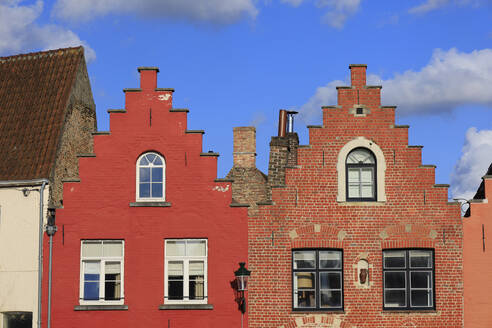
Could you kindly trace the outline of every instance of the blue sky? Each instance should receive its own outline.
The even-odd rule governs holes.
[[[124,107],[123,88],[139,86],[137,66],[156,66],[160,68],[158,87],[175,87],[174,107],[189,107],[188,128],[206,130],[203,149],[220,152],[218,177],[224,177],[232,165],[232,127],[254,125],[257,129],[257,166],[266,173],[270,137],[276,134],[278,110],[284,108],[300,111],[294,126],[304,144],[308,143],[306,124],[321,124],[321,105],[336,105],[335,86],[349,84],[349,63],[364,63],[368,65],[368,78],[371,83],[383,85],[383,105],[397,105],[397,124],[409,124],[410,144],[423,145],[423,164],[437,164],[436,183],[451,183],[450,197],[472,197],[487,167],[492,161],[492,0],[421,0],[407,1],[379,0],[142,0],[135,2],[124,0],[74,0],[34,1],[0,0],[0,56],[83,44],[86,48],[88,68],[97,109],[98,130],[107,130],[109,125],[106,109]]]

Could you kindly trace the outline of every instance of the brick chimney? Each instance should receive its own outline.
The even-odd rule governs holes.
[[[140,88],[143,90],[150,90],[154,91],[157,87],[157,73],[159,72],[159,68],[155,67],[138,67],[138,71],[140,74]]]
[[[256,131],[255,127],[234,127],[233,130],[233,164],[235,167],[252,168],[256,168]]]
[[[367,65],[365,64],[352,64],[348,66],[351,71],[351,85],[357,87],[362,87],[366,85],[366,73]]]

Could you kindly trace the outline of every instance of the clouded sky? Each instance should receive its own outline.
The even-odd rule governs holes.
[[[232,127],[254,125],[257,129],[257,166],[267,172],[269,136],[275,135],[279,108],[300,110],[295,126],[303,144],[308,144],[306,124],[321,124],[321,105],[336,105],[336,86],[350,84],[348,64],[363,63],[368,65],[368,81],[382,85],[383,105],[397,105],[397,124],[409,124],[410,144],[423,146],[423,164],[437,164],[436,183],[451,183],[450,197],[472,197],[492,159],[492,0],[419,0],[405,1],[383,0],[142,0],[72,0],[34,1],[0,0],[0,56],[84,44],[97,111],[99,130],[109,130],[107,109],[124,107],[123,88],[139,87],[137,66],[160,66],[159,87],[175,87],[174,107],[187,107],[189,129],[206,129],[203,148],[220,152],[218,177],[224,177],[232,165]]]

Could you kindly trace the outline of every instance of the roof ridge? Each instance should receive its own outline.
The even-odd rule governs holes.
[[[44,57],[48,56],[59,55],[64,55],[68,53],[74,53],[79,52],[83,53],[84,49],[82,45],[77,47],[72,47],[53,49],[42,51],[37,52],[25,53],[9,56],[0,57],[0,62],[6,62],[14,60],[29,59],[35,59]]]

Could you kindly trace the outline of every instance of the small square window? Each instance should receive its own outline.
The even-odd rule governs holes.
[[[364,114],[364,109],[362,107],[358,107],[357,109],[356,107],[356,113],[357,115],[361,115]]]

